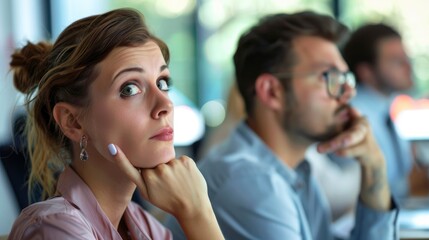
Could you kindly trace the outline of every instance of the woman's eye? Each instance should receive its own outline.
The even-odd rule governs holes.
[[[128,97],[133,96],[142,92],[140,88],[134,84],[125,84],[121,89],[121,93],[120,91],[121,96],[126,97]]]
[[[167,80],[163,79],[162,79],[157,82],[157,86],[160,90],[164,91],[168,91],[169,89],[169,84]]]

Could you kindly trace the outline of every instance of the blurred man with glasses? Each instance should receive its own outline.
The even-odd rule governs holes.
[[[391,104],[397,95],[410,90],[413,85],[412,76],[412,68],[400,35],[396,30],[386,24],[368,24],[360,27],[350,36],[343,49],[343,56],[350,69],[356,77],[357,84],[356,89],[357,95],[351,101],[351,105],[357,109],[368,121],[385,158],[389,185],[393,196],[400,202],[404,202],[410,195],[421,195],[428,194],[429,190],[428,172],[425,168],[413,163],[414,159],[410,143],[401,138],[396,131],[390,115]],[[335,220],[340,219],[339,224],[348,222],[349,227],[353,226],[353,222],[349,221],[353,216],[359,189],[361,172],[359,166],[353,159],[340,157],[334,154],[320,155],[313,147],[308,149],[306,157],[312,164],[316,177],[327,197]],[[339,234],[347,235],[351,228],[344,227]]]
[[[207,182],[209,195],[219,223],[226,239],[333,239],[330,229],[331,216],[328,204],[311,173],[311,167],[304,158],[305,151],[312,143],[319,142],[318,149],[321,153],[331,152],[356,158],[362,168],[363,179],[360,192],[356,226],[353,237],[359,239],[393,239],[395,235],[396,206],[392,200],[387,180],[384,157],[375,141],[367,121],[348,104],[354,93],[355,81],[337,47],[347,33],[347,28],[330,17],[310,12],[303,12],[294,14],[280,14],[267,16],[240,38],[234,59],[238,87],[244,100],[247,116],[221,145],[214,149],[201,162],[200,168]],[[180,238],[178,225],[170,220],[167,224],[172,230],[175,237]]]

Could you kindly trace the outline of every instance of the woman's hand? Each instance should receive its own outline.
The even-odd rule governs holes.
[[[138,169],[133,166],[119,147],[111,144],[108,149],[114,157],[119,167],[138,187],[144,198],[157,207],[171,214],[177,218],[188,238],[189,239],[223,239],[223,237],[216,220],[208,196],[207,189],[207,185],[204,178],[193,160],[187,156],[183,156],[178,159],[174,159],[165,164],[161,164],[151,169]],[[116,155],[114,150],[112,148],[116,148]]]

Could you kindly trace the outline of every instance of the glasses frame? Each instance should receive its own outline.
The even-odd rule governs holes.
[[[354,75],[351,71],[347,71],[343,72],[334,68],[332,68],[322,72],[321,75],[325,81],[326,85],[326,89],[329,96],[336,99],[340,98],[344,94],[345,90],[345,84],[354,89],[356,85],[356,80]],[[297,75],[297,73],[287,72],[282,72],[278,73],[270,73],[278,78],[285,77],[292,77],[293,75]],[[315,73],[307,73],[310,74],[317,74]],[[339,90],[332,90],[336,88]]]

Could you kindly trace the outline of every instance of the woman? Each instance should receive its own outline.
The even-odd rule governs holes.
[[[46,43],[34,44],[30,43],[12,55],[11,67],[14,72],[14,82],[17,89],[26,94],[29,115],[28,130],[29,146],[32,163],[30,183],[39,182],[43,187],[45,196],[48,200],[34,204],[24,210],[15,223],[9,239],[25,239],[37,237],[48,239],[170,239],[172,235],[159,222],[131,201],[131,197],[137,185],[145,198],[151,203],[175,216],[181,224],[189,239],[223,239],[208,198],[206,183],[192,160],[186,157],[176,159],[173,144],[173,106],[168,96],[169,82],[169,52],[167,46],[159,39],[149,33],[141,15],[136,10],[120,9],[76,21],[63,31],[53,46]],[[57,181],[56,175],[61,172]]]

